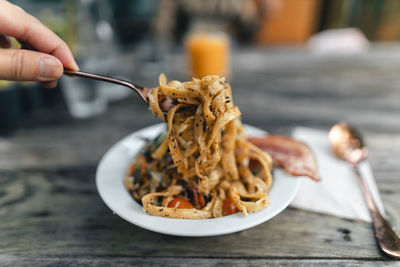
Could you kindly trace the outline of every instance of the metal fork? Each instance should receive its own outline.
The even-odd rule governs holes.
[[[129,88],[136,92],[147,105],[149,104],[148,101],[148,94],[150,90],[150,88],[143,87],[135,84],[129,81],[124,80],[112,77],[84,72],[82,71],[76,71],[68,70],[64,69],[64,74],[70,76],[77,76],[92,79],[108,82],[121,85]]]

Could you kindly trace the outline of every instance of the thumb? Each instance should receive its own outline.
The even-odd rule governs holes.
[[[55,57],[47,54],[34,51],[19,49],[0,49],[0,79],[6,80],[23,81],[51,81],[59,79],[63,73],[63,64]]]

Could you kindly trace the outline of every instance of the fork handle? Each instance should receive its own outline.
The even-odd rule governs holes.
[[[355,172],[362,189],[363,194],[372,217],[375,234],[376,238],[381,249],[387,254],[395,258],[400,259],[400,240],[387,221],[382,215],[378,209],[366,184],[360,173],[359,168],[359,164],[352,166]]]
[[[141,98],[148,104],[147,95],[149,89],[132,83],[118,78],[115,78],[107,76],[89,73],[81,71],[76,71],[65,69],[64,70],[64,74],[68,75],[69,76],[77,76],[92,79],[108,82],[128,87],[138,93]]]

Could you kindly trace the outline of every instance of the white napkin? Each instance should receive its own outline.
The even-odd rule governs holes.
[[[291,205],[294,207],[321,213],[328,214],[350,219],[359,219],[367,222],[371,222],[371,217],[363,197],[360,186],[352,169],[347,163],[336,158],[331,151],[327,132],[308,128],[296,127],[292,134],[294,138],[304,142],[313,150],[317,159],[319,167],[319,173],[321,177],[321,182],[316,182],[307,178],[300,178],[303,180],[299,191]],[[380,211],[384,215],[383,205],[368,161],[364,161],[360,166],[360,171],[366,183],[369,188],[377,206]]]

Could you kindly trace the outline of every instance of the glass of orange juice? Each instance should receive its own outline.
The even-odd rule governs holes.
[[[189,66],[192,76],[200,78],[206,75],[218,75],[225,76],[229,75],[230,71],[229,56],[230,58],[230,39],[227,33],[217,29],[219,27],[214,27],[209,24],[205,24],[190,32],[185,39],[185,48]]]

